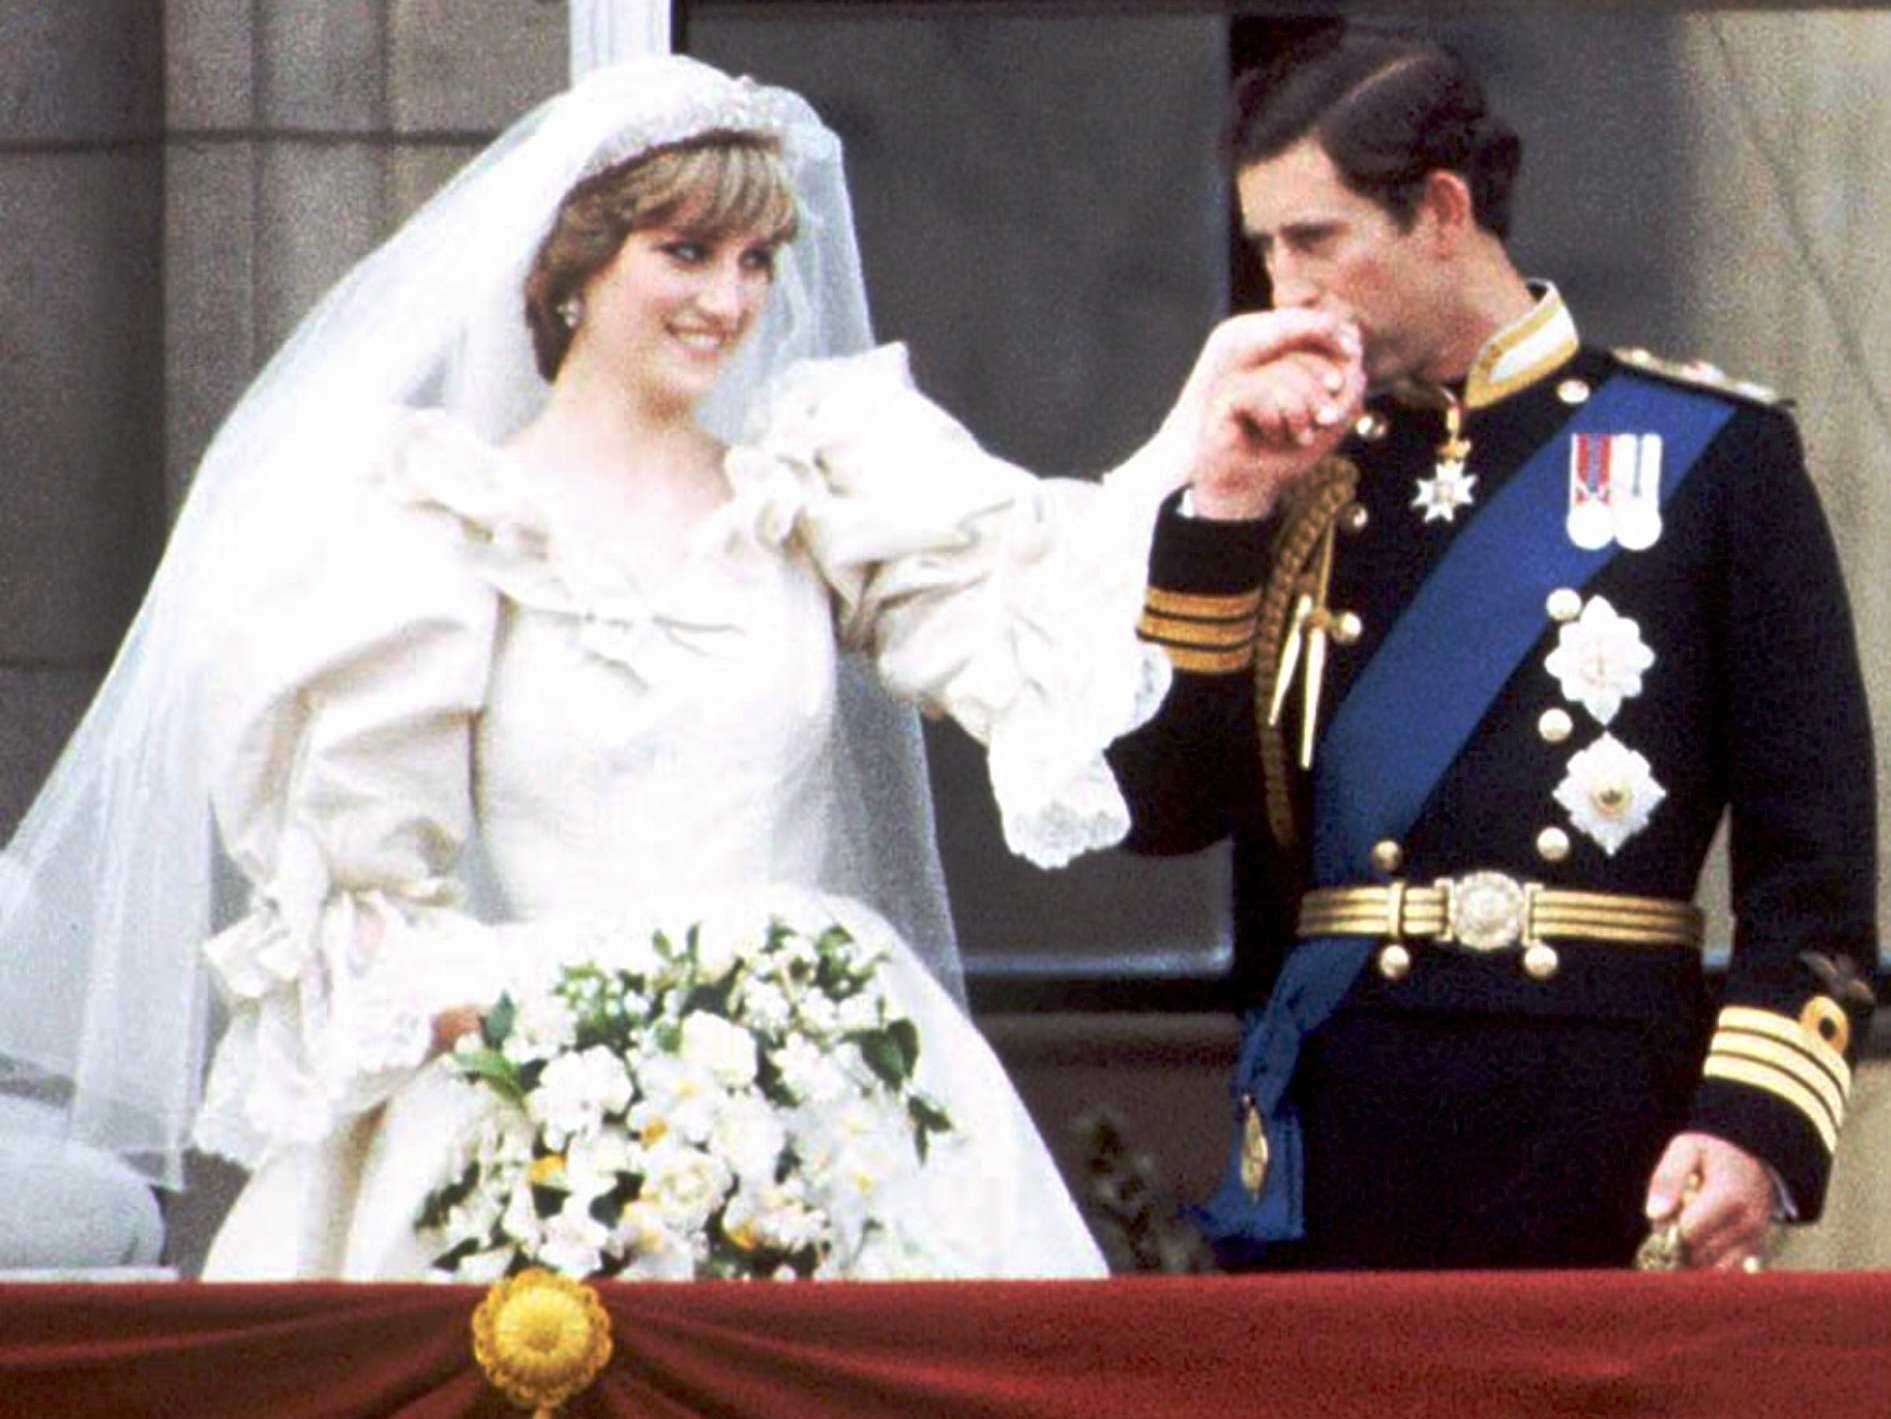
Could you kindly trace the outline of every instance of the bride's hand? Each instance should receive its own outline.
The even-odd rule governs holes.
[[[1190,478],[1197,514],[1212,519],[1240,519],[1266,516],[1282,489],[1338,447],[1364,400],[1365,382],[1357,330],[1348,323],[1322,311],[1288,310],[1253,312],[1224,321],[1211,336],[1184,393],[1200,407]]]
[[[435,1015],[432,1021],[432,1036],[429,1058],[452,1051],[460,1037],[480,1030],[484,1014],[477,1006],[463,1005],[449,1008]]]

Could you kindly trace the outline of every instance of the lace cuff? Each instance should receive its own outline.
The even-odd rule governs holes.
[[[451,1006],[488,1003],[499,989],[497,944],[490,930],[453,908],[454,884],[442,878],[407,885],[403,890],[332,891],[318,855],[286,845],[281,870],[250,914],[207,944],[206,954],[229,1007],[231,1023],[218,1047],[194,1132],[196,1146],[253,1168],[274,1146],[319,1143],[356,1115],[381,1104],[426,1062],[434,1015]]]

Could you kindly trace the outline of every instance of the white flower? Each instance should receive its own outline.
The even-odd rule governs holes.
[[[522,1168],[531,1162],[532,1155],[533,1129],[529,1120],[516,1112],[489,1114],[482,1118],[472,1144],[472,1156],[485,1172]]]
[[[575,1044],[576,1020],[569,1006],[556,995],[548,992],[529,996],[519,1004],[514,1022],[515,1038],[520,1038],[535,1058],[546,1058],[569,1049]]]
[[[683,1020],[680,1056],[685,1063],[708,1072],[725,1088],[738,1089],[755,1080],[757,1064],[755,1041],[749,1031],[716,1015],[698,1010]]]
[[[787,1139],[786,1128],[774,1109],[762,1099],[751,1094],[732,1098],[716,1119],[709,1141],[714,1150],[743,1179],[768,1179],[772,1177]]]
[[[465,1240],[483,1241],[491,1232],[493,1226],[501,1220],[502,1208],[499,1195],[487,1188],[476,1186],[464,1199],[449,1210],[441,1229],[448,1248]]]
[[[573,1136],[565,1154],[564,1185],[574,1198],[581,1198],[587,1203],[617,1188],[620,1174],[635,1171],[640,1154],[621,1127],[608,1125],[595,1137]]]
[[[821,1242],[827,1233],[827,1220],[818,1210],[811,1208],[797,1187],[781,1184],[770,1184],[741,1190],[729,1201],[721,1224],[730,1241],[745,1251],[764,1246],[792,1253]]]
[[[885,1280],[889,1281],[937,1278],[951,1275],[953,1271],[948,1258],[918,1245],[896,1228],[883,1228],[872,1233],[849,1257],[837,1252],[832,1259],[842,1266],[830,1274],[860,1280]]]
[[[727,1096],[706,1068],[676,1056],[654,1055],[640,1062],[638,1081],[645,1095],[626,1116],[630,1127],[649,1145],[674,1132],[693,1143],[706,1139]]]
[[[844,1032],[849,1032],[872,1029],[879,1026],[883,1016],[883,999],[875,992],[861,991],[841,1001],[837,1011],[837,1027]]]
[[[750,932],[734,928],[728,923],[711,918],[703,922],[696,931],[696,965],[700,979],[709,985],[721,982],[750,951]]]
[[[1573,825],[1599,844],[1610,857],[1630,838],[1645,827],[1655,807],[1666,797],[1666,790],[1654,779],[1647,758],[1606,733],[1573,757],[1553,797],[1568,811]]]
[[[560,1149],[571,1135],[593,1135],[603,1127],[603,1114],[621,1112],[629,1103],[635,1090],[622,1060],[603,1046],[595,1046],[575,1054],[560,1054],[546,1065],[535,1088],[528,1097],[528,1112],[546,1133],[547,1142]]]
[[[581,1278],[595,1273],[602,1267],[602,1253],[611,1232],[589,1214],[589,1200],[571,1197],[560,1210],[545,1222],[543,1240],[538,1249],[538,1259],[546,1266],[565,1275]]]
[[[805,1105],[823,1105],[841,1097],[848,1087],[847,1075],[826,1052],[804,1037],[796,1035],[788,1039],[772,1058],[785,1086]]]
[[[886,1183],[904,1170],[914,1156],[911,1135],[889,1111],[861,1098],[853,1098],[836,1109],[823,1111],[811,1137],[802,1139],[809,1175],[824,1186],[837,1220],[851,1232],[873,1210]]]
[[[658,1208],[648,1200],[639,1199],[626,1205],[611,1233],[610,1248],[615,1252],[636,1258],[624,1275],[653,1280],[688,1280],[694,1277],[695,1261],[692,1249],[685,1238],[667,1224]]]
[[[464,1253],[444,1275],[463,1281],[489,1280],[528,1262],[580,1277],[610,1269],[630,1279],[684,1279],[711,1274],[761,1278],[782,1274],[779,1255],[811,1256],[819,1275],[931,1275],[945,1271],[951,1248],[933,1258],[936,1224],[927,1223],[926,1250],[892,1237],[903,1214],[931,1217],[951,1209],[916,1202],[914,1188],[943,1182],[917,1158],[911,1087],[889,1088],[835,1032],[880,1029],[903,1019],[885,989],[885,955],[799,925],[745,918],[698,931],[696,951],[683,949],[689,931],[670,933],[667,959],[647,931],[594,934],[594,953],[515,978],[509,1048],[518,1060],[544,1063],[510,1082],[475,1073],[471,1056],[458,1060],[459,1072],[486,1093],[488,1111],[456,1143],[442,1181],[426,1198],[425,1240],[436,1255]],[[576,1049],[578,1019],[614,1021],[623,1044]],[[692,994],[717,980],[726,983],[726,1015],[684,1008]],[[635,959],[651,967],[650,977],[628,990],[614,963]],[[822,960],[840,971],[839,1001],[816,981]],[[785,1107],[762,1094],[762,1069],[794,1100]],[[641,1180],[633,1202],[616,1205],[631,1178]],[[559,1203],[552,1217],[539,1216],[540,1201]],[[711,1218],[727,1245],[711,1246]],[[529,1077],[522,1102],[511,1086]]]
[[[717,1157],[698,1149],[667,1139],[649,1152],[645,1180],[640,1199],[653,1204],[666,1225],[679,1232],[692,1233],[701,1231],[730,1188],[732,1180],[729,1170]]]
[[[522,1065],[539,1061],[549,1058],[550,1052],[542,1048],[539,1043],[523,1033],[516,1030],[507,1035],[500,1047],[502,1055],[515,1064]]]
[[[1601,725],[1609,724],[1625,699],[1638,695],[1642,689],[1642,674],[1654,664],[1655,656],[1641,638],[1637,621],[1618,615],[1605,598],[1590,597],[1579,618],[1560,627],[1557,647],[1546,657],[1545,668],[1559,680],[1565,699],[1583,705]]]
[[[506,1199],[501,1224],[506,1235],[528,1253],[535,1250],[543,1234],[543,1224],[538,1215],[531,1188],[521,1180],[512,1187]]]
[[[640,1157],[640,1150],[625,1128],[617,1124],[607,1123],[596,1135],[572,1140],[566,1152],[567,1168],[571,1173],[590,1172],[609,1174],[635,1171]]]
[[[472,1284],[490,1284],[504,1277],[513,1257],[512,1248],[502,1246],[474,1253],[459,1261],[454,1271],[445,1274],[445,1278],[454,1282]]]
[[[817,1034],[828,1035],[835,1032],[839,1019],[839,1013],[832,999],[816,990],[810,990],[797,1000],[797,1010],[803,1024]]]
[[[741,1013],[756,1029],[770,1033],[777,1033],[787,1029],[792,1017],[790,1003],[785,993],[774,982],[751,979],[742,986],[738,999]]]

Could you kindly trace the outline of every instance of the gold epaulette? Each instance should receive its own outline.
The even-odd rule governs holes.
[[[1322,540],[1341,511],[1353,500],[1360,477],[1358,467],[1347,459],[1332,457],[1324,460],[1293,490],[1275,546],[1270,575],[1261,595],[1254,651],[1255,701],[1266,810],[1270,829],[1279,845],[1290,846],[1299,840],[1298,828],[1294,818],[1288,752],[1281,724],[1269,722],[1274,683],[1294,604],[1302,590]]]
[[[1769,407],[1789,408],[1793,402],[1765,384],[1733,378],[1718,367],[1704,360],[1676,361],[1661,358],[1640,347],[1619,347],[1612,351],[1615,357],[1633,370],[1692,388],[1703,389],[1735,399]]]

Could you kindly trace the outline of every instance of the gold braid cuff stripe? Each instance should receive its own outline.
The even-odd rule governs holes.
[[[1213,595],[1181,592],[1152,586],[1145,590],[1145,608],[1152,614],[1177,616],[1201,620],[1245,620],[1253,617],[1260,605],[1262,598],[1260,590],[1228,595]]]
[[[1703,1069],[1704,1077],[1736,1083],[1768,1093],[1794,1107],[1807,1119],[1819,1136],[1828,1152],[1836,1150],[1839,1120],[1827,1111],[1818,1095],[1804,1085],[1797,1076],[1749,1059],[1717,1052],[1709,1055]]]
[[[1844,1089],[1849,1090],[1851,1070],[1843,1055],[1814,1031],[1807,1028],[1796,1019],[1780,1013],[1749,1006],[1725,1006],[1717,1018],[1717,1037],[1737,1032],[1763,1036],[1797,1049],[1823,1068],[1828,1075]]]
[[[1282,727],[1268,724],[1270,704],[1292,608],[1323,536],[1339,514],[1353,499],[1360,477],[1358,466],[1342,458],[1328,458],[1318,465],[1300,489],[1274,549],[1274,562],[1262,593],[1257,620],[1257,643],[1253,661],[1256,680],[1255,703],[1267,817],[1273,837],[1282,847],[1294,845],[1300,838],[1293,810],[1288,751]]]
[[[1234,650],[1220,652],[1196,650],[1162,642],[1162,648],[1175,668],[1182,671],[1197,674],[1229,674],[1242,671],[1252,663],[1254,652],[1251,643]]]
[[[1739,1059],[1754,1065],[1773,1069],[1789,1077],[1819,1100],[1823,1112],[1835,1129],[1841,1124],[1846,1112],[1847,1094],[1841,1085],[1790,1047],[1759,1038],[1723,1033],[1717,1035],[1709,1051],[1709,1059]]]
[[[1702,914],[1691,902],[1556,889],[1522,888],[1514,933],[1506,944],[1556,940],[1583,940],[1614,944],[1698,949],[1704,937]],[[1459,888],[1457,879],[1442,879],[1430,885],[1404,884],[1316,889],[1303,896],[1297,925],[1299,936],[1354,935],[1434,939],[1449,943],[1455,939],[1453,899]]]
[[[1138,629],[1143,638],[1163,644],[1199,647],[1251,647],[1254,637],[1252,619],[1229,622],[1206,622],[1180,619],[1146,612],[1140,619]]]

